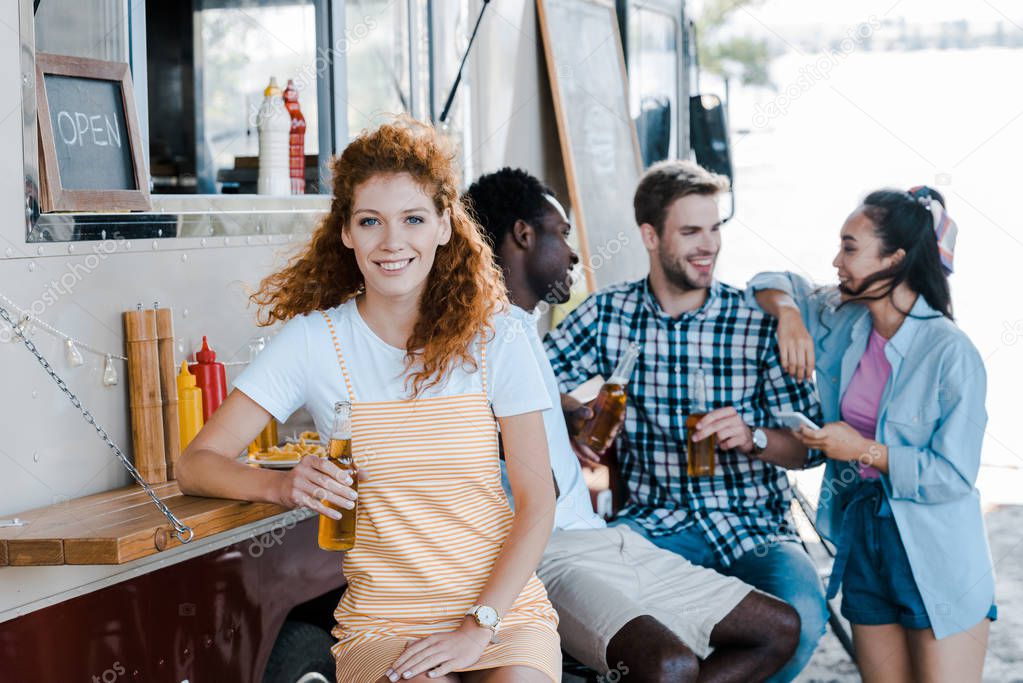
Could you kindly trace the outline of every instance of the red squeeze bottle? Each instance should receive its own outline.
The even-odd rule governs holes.
[[[299,92],[290,78],[283,93],[283,99],[291,119],[291,128],[289,138],[289,164],[291,184],[291,194],[305,194],[305,162],[304,143],[307,124],[301,111],[298,99]]]
[[[202,391],[203,422],[208,422],[212,414],[226,398],[226,374],[224,364],[216,361],[216,353],[208,346],[207,337],[203,335],[203,344],[201,349],[195,354],[197,362],[189,365],[189,370],[196,378],[196,384]]]

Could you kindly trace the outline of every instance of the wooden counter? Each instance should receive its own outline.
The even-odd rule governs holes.
[[[12,515],[29,524],[18,527],[0,528],[0,566],[108,564],[123,564],[180,545],[169,522],[140,487],[130,486]],[[271,504],[189,496],[182,494],[176,482],[168,482],[153,486],[157,495],[180,520],[194,530],[196,540],[229,530],[285,512],[285,508]]]

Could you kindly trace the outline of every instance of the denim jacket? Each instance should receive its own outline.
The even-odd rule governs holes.
[[[892,370],[880,401],[875,440],[889,447],[889,472],[881,477],[916,581],[936,638],[940,639],[972,627],[986,615],[994,600],[994,573],[976,483],[987,416],[985,406],[986,374],[982,359],[966,335],[919,296],[910,314],[884,349]],[[841,421],[840,402],[867,346],[873,323],[866,307],[855,302],[838,309],[839,295],[836,287],[818,288],[793,273],[760,273],[748,285],[746,295],[750,304],[756,306],[755,292],[772,288],[791,294],[815,343],[817,383],[825,422]],[[846,498],[859,481],[856,463],[827,460],[817,515],[818,530],[833,543],[837,540]]]

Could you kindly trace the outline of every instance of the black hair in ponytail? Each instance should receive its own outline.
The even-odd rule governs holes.
[[[953,319],[950,292],[947,276],[942,268],[931,210],[917,198],[926,197],[945,205],[944,196],[930,188],[922,188],[911,194],[904,191],[885,189],[872,192],[864,199],[862,210],[874,225],[876,235],[881,239],[881,255],[888,256],[902,248],[906,256],[896,265],[868,276],[856,291],[845,290],[852,298],[846,302],[876,300],[889,296],[899,284],[905,282],[910,289],[924,297],[928,304],[947,318]],[[883,283],[880,293],[868,295],[862,294],[878,281]]]

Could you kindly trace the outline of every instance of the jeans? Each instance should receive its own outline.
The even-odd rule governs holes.
[[[727,567],[722,566],[716,557],[712,547],[695,526],[671,535],[653,537],[639,524],[626,518],[617,520],[612,524],[626,524],[662,548],[683,556],[691,562],[739,579],[790,604],[801,617],[800,642],[791,660],[778,672],[768,680],[772,683],[791,682],[808,663],[824,633],[828,618],[828,611],[822,586],[817,571],[808,555],[797,542],[789,541],[764,545],[746,553]]]

